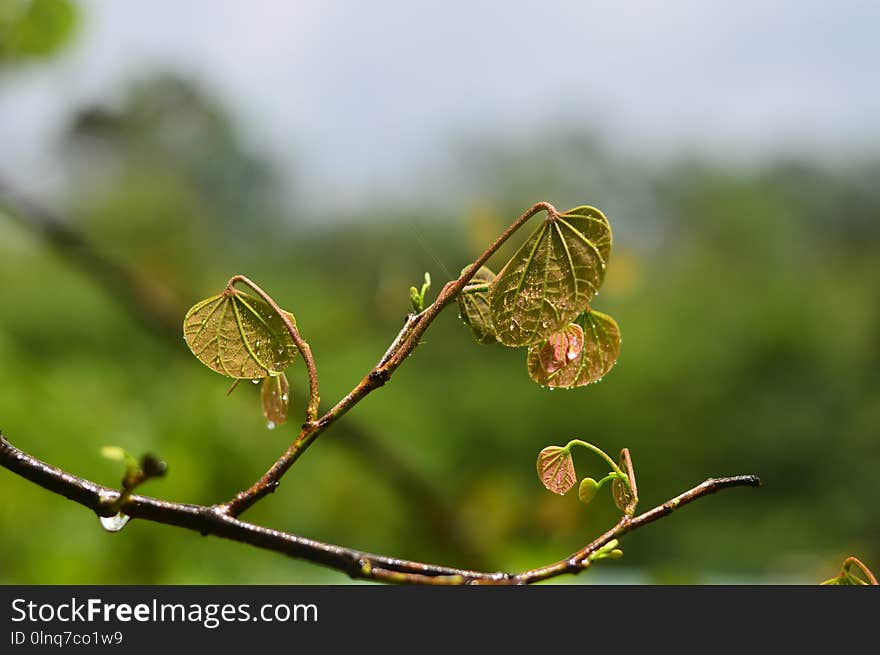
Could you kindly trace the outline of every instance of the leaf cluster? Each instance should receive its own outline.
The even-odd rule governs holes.
[[[594,207],[582,206],[560,213],[551,210],[496,276],[487,266],[481,267],[458,297],[460,315],[477,342],[486,345],[498,342],[509,347],[527,347],[527,372],[535,382],[549,388],[575,388],[598,381],[614,366],[619,354],[621,340],[619,328],[612,317],[592,309],[590,303],[598,293],[604,279],[612,243],[611,229],[604,214]]]

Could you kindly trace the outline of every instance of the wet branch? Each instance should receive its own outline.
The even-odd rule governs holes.
[[[630,518],[624,517],[611,529],[576,552],[556,563],[518,573],[476,571],[400,559],[330,544],[248,523],[229,515],[224,506],[207,506],[176,503],[133,494],[119,506],[120,492],[73,475],[48,464],[13,446],[4,435],[0,435],[0,465],[43,488],[65,497],[92,510],[100,516],[111,516],[120,510],[130,517],[188,529],[204,535],[212,535],[305,560],[345,573],[351,577],[395,583],[440,585],[489,584],[529,584],[586,569],[594,563],[591,557],[620,536],[667,516],[677,509],[698,499],[727,488],[760,486],[760,479],[751,475],[711,479],[640,515]]]

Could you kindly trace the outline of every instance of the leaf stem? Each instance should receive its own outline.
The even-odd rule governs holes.
[[[615,473],[607,475],[597,482],[597,489],[599,489],[608,482],[616,479],[620,479],[619,475]]]
[[[628,488],[631,490],[630,482],[628,477],[611,458],[602,450],[594,445],[579,439],[573,439],[564,446],[565,451],[570,452],[571,448],[576,445],[587,449],[598,455],[607,462],[617,476],[624,481]]]
[[[311,423],[315,421],[318,415],[320,401],[317,372],[315,362],[309,344],[303,339],[285,311],[276,303],[274,299],[255,283],[244,275],[235,275],[227,282],[227,289],[232,289],[236,283],[241,283],[247,286],[263,299],[274,310],[281,320],[305,361],[309,380],[309,400],[306,411],[306,422]]]
[[[860,570],[866,578],[868,583],[875,586],[879,584],[877,579],[869,568],[857,558],[853,556],[849,556],[843,563],[842,568],[843,572],[848,572],[851,567],[854,567]]]

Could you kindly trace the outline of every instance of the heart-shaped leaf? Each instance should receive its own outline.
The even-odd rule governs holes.
[[[567,493],[574,485],[576,481],[576,475],[571,454],[566,448],[555,446],[550,446],[543,449],[539,454],[537,461],[537,470],[540,479],[547,489],[560,495]]]
[[[262,401],[263,413],[267,421],[267,426],[271,429],[286,422],[288,411],[290,394],[288,381],[285,374],[283,372],[265,377],[262,384]]]
[[[490,317],[488,285],[497,277],[489,268],[482,266],[472,278],[468,285],[458,296],[458,301],[461,319],[470,328],[473,338],[479,343],[488,345],[496,342],[495,330]],[[476,290],[468,291],[468,287],[474,287]]]
[[[184,338],[191,351],[202,363],[220,374],[237,379],[261,379],[284,370],[294,359],[298,349],[280,317],[265,301],[235,289],[230,288],[218,295],[199,302],[188,311],[184,320]],[[287,312],[288,318],[293,322],[293,316]]]
[[[603,281],[612,241],[611,232],[606,218],[599,210],[591,207],[579,207],[560,214],[550,214],[507,263],[490,286],[489,299],[492,320],[498,341],[507,346],[521,346],[535,344],[558,332],[585,310]]]
[[[551,336],[543,342],[530,347],[527,356],[527,366],[530,377],[539,384],[553,388],[572,388],[586,385],[597,381],[604,377],[617,361],[621,342],[619,328],[612,317],[589,309],[561,331]]]
[[[631,458],[628,449],[624,448],[621,452],[619,460],[619,467],[626,474],[629,481],[629,487],[623,480],[617,479],[613,480],[612,485],[612,493],[615,504],[619,509],[630,516],[634,513],[638,500],[636,482]]]

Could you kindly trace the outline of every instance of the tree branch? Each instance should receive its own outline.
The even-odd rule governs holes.
[[[502,572],[483,572],[405,560],[329,544],[245,522],[230,516],[224,506],[204,506],[170,502],[139,495],[131,495],[118,507],[121,492],[73,475],[40,460],[13,446],[4,435],[0,435],[0,465],[43,488],[65,497],[92,510],[100,516],[111,516],[120,510],[130,517],[188,529],[204,535],[212,535],[309,561],[347,574],[351,577],[397,583],[441,585],[486,584],[529,584],[569,573],[576,573],[592,565],[592,555],[620,536],[667,516],[680,507],[720,490],[735,487],[758,487],[761,483],[757,476],[749,475],[710,479],[653,509],[632,518],[623,517],[617,525],[581,549],[556,563],[515,574]]]

